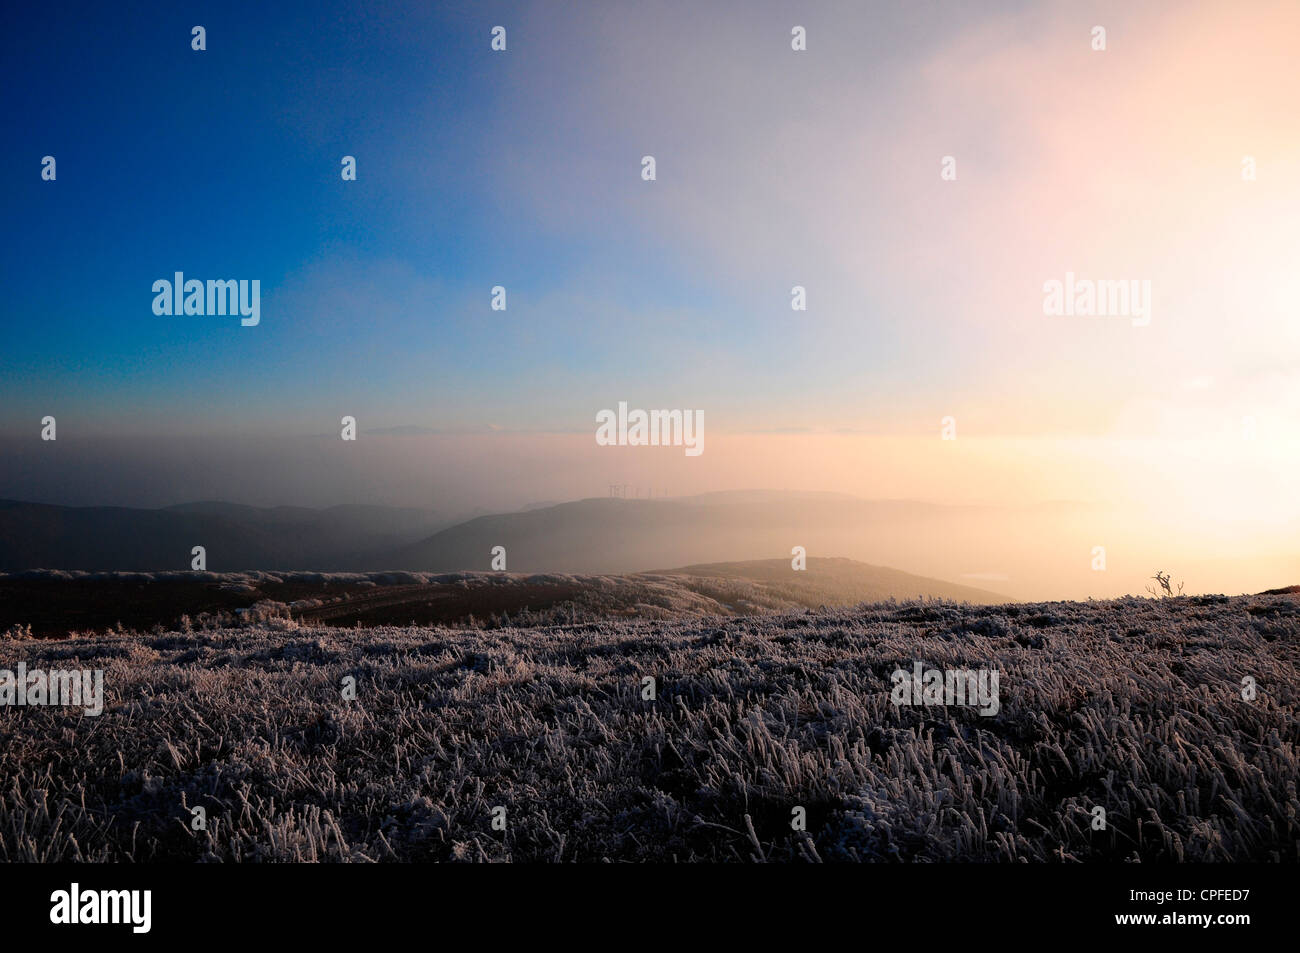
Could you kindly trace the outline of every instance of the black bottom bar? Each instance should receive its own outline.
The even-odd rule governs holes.
[[[395,928],[446,931],[451,928],[572,937],[607,943],[643,938],[689,942],[694,930],[736,936],[792,928],[812,943],[830,927],[861,937],[903,935],[946,943],[1022,935],[1044,938],[1133,937],[1222,944],[1276,933],[1294,924],[1293,907],[1284,909],[1295,888],[1294,867],[1261,865],[1081,866],[1014,865],[816,866],[565,866],[383,865],[367,866],[211,865],[152,867],[65,865],[0,867],[8,939],[47,934],[82,939],[119,935],[130,942],[211,940],[375,941]],[[73,883],[87,916],[100,916],[101,891],[149,891],[149,933],[135,933],[132,924],[54,924],[50,913],[70,919]],[[143,904],[123,907],[118,919],[142,921]],[[103,906],[106,919],[124,897],[116,894]]]

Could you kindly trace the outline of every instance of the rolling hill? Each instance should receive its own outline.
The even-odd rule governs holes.
[[[892,599],[926,598],[985,604],[1009,601],[995,593],[838,558],[810,558],[805,571],[794,571],[786,560],[694,566],[665,571],[619,575],[539,574],[491,572],[450,573],[176,572],[111,572],[27,571],[0,575],[0,634],[14,627],[42,637],[62,637],[74,632],[181,625],[186,616],[199,626],[247,624],[273,618],[346,627],[413,623],[470,627],[643,618],[665,619],[761,614]]]

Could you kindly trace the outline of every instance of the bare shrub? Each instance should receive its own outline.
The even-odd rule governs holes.
[[[1157,570],[1152,579],[1158,584],[1159,589],[1151,585],[1145,587],[1146,591],[1154,597],[1168,598],[1182,595],[1184,587],[1183,581],[1178,581],[1176,593],[1171,584],[1171,574]]]

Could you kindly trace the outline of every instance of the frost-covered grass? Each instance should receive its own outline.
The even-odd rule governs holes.
[[[769,860],[1294,861],[1298,860],[1297,655],[1300,601],[1289,594],[975,607],[935,602],[885,603],[826,612],[482,630],[418,627],[339,630],[280,618],[252,627],[157,634],[108,634],[63,641],[0,640],[0,666],[105,668],[106,710],[98,719],[62,709],[0,708],[0,860],[517,860]],[[890,673],[917,660],[937,668],[994,668],[1000,674],[1000,713],[989,719],[971,710],[893,706]],[[358,700],[343,701],[339,686],[346,675],[356,678]],[[191,806],[207,810],[207,831],[191,830]],[[807,833],[789,826],[796,805],[807,810]],[[642,678],[656,678],[657,700],[642,700]],[[1107,830],[1090,829],[1096,806],[1106,808]],[[495,806],[506,807],[506,830],[492,830]],[[1259,685],[1254,701],[1241,698],[1245,675]]]

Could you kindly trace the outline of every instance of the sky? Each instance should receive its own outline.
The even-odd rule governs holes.
[[[612,481],[689,492],[764,486],[958,502],[1094,501],[1132,508],[1168,526],[1213,520],[1235,544],[1277,547],[1300,523],[1294,486],[1300,431],[1300,5],[1259,3],[376,3],[363,12],[333,3],[24,6],[1,35],[4,115],[0,343],[0,496],[75,504],[159,505],[212,497],[259,504],[367,502],[490,509],[603,494]],[[596,447],[595,414],[618,405],[703,410],[708,450],[688,459],[675,447]],[[259,279],[262,320],[153,314],[152,283],[179,270],[192,278]],[[1150,319],[1044,314],[1044,284],[1067,277],[1150,282]],[[342,415],[358,419],[356,444],[338,440]],[[57,442],[39,440],[44,415],[57,417]],[[342,156],[356,157],[357,180],[341,179]],[[193,25],[206,27],[206,50],[190,49]],[[806,288],[807,311],[791,310],[793,286]],[[44,155],[57,158],[56,181],[40,178]],[[792,27],[806,28],[807,50],[791,50]],[[506,27],[507,50],[490,49],[495,25]],[[490,308],[495,285],[507,289],[507,310]],[[656,157],[656,180],[642,180],[644,155]],[[956,440],[940,440],[943,418],[954,419]],[[944,156],[955,158],[956,179],[940,177]]]

